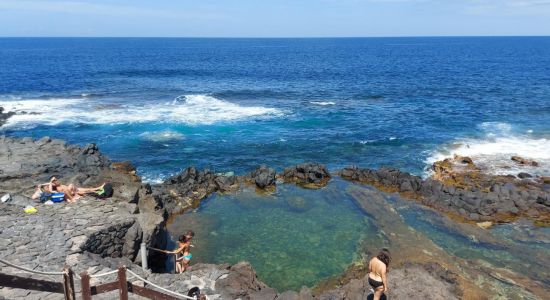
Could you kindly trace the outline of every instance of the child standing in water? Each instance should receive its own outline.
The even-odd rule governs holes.
[[[178,249],[171,251],[162,251],[165,253],[172,254],[176,254],[176,272],[179,274],[183,273],[189,266],[189,263],[192,257],[190,251],[191,243],[190,245],[191,240],[194,236],[194,232],[190,230],[184,235],[181,235],[178,240]]]
[[[383,294],[388,292],[387,272],[389,271],[389,265],[391,258],[389,250],[383,247],[376,257],[372,258],[369,263],[369,270],[368,281],[374,290],[374,300],[380,299]]]

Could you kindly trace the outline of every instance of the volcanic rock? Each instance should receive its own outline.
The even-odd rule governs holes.
[[[10,117],[14,115],[16,113],[12,112],[4,112],[4,108],[0,106],[0,127],[4,125]]]
[[[295,183],[302,186],[310,188],[317,188],[325,186],[331,178],[330,174],[324,165],[320,164],[312,163],[305,163],[290,167],[285,169],[282,175],[282,179],[286,182],[290,182]]]
[[[252,172],[250,176],[258,188],[263,189],[275,186],[276,178],[276,173],[274,169],[266,167],[267,166],[262,166]]]
[[[513,156],[512,155],[511,160],[521,165],[524,165],[536,167],[539,166],[538,162],[536,162],[536,161],[521,157],[522,156]]]

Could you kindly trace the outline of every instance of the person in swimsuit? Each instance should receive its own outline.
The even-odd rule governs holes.
[[[389,270],[389,263],[391,262],[391,258],[389,250],[385,248],[380,250],[377,256],[371,259],[369,263],[369,269],[368,282],[372,287],[374,291],[374,300],[379,300],[383,294],[388,292],[387,273]]]
[[[49,181],[48,183],[41,184],[37,186],[35,193],[30,197],[34,200],[39,199],[42,195],[44,193],[49,193],[49,194],[53,193],[58,192],[58,188],[60,187],[60,184],[58,180],[55,176],[52,176]]]
[[[105,186],[105,182],[103,184],[97,187],[87,188],[79,188],[74,185],[75,184],[63,185],[59,185],[57,189],[60,193],[61,192],[65,193],[65,200],[68,202],[75,202],[81,197],[86,195],[86,194],[95,192],[101,189]]]
[[[53,175],[48,183],[41,184],[37,186],[37,189],[31,198],[36,199],[40,198],[43,193],[56,193],[56,192],[65,194],[65,200],[68,202],[74,202],[82,196],[86,195],[87,193],[91,193],[96,191],[102,189],[105,183],[97,187],[89,188],[78,188],[73,184],[66,185],[62,185],[56,177]]]
[[[178,249],[171,251],[163,251],[164,253],[171,254],[176,254],[176,272],[179,274],[183,273],[189,266],[189,263],[193,255],[190,252],[190,248],[192,245],[190,244],[191,240],[194,236],[194,232],[190,230],[185,234],[179,237],[178,244]]]

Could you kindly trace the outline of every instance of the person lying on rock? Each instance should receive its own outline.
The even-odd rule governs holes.
[[[368,282],[372,287],[374,291],[374,300],[379,300],[383,294],[388,292],[387,272],[389,271],[389,265],[391,258],[389,250],[385,248],[380,250],[377,256],[371,259],[369,263],[369,269]]]
[[[58,191],[57,188],[59,187],[59,183],[56,177],[52,176],[49,181],[48,183],[39,184],[35,192],[31,197],[34,200],[42,198],[45,194],[49,194],[54,193]]]
[[[190,245],[191,240],[194,236],[194,232],[190,230],[185,234],[179,237],[178,244],[178,249],[171,251],[163,250],[162,252],[169,254],[176,254],[176,273],[180,274],[184,272],[189,266],[190,261],[192,257],[190,251],[191,243]]]
[[[36,192],[32,195],[31,199],[37,199],[41,197],[44,192],[51,193],[64,193],[64,197],[67,202],[72,203],[76,202],[80,197],[85,195],[88,193],[92,193],[103,188],[105,185],[105,183],[97,187],[89,188],[79,188],[72,184],[66,185],[62,185],[57,178],[53,176],[48,183],[39,185]]]
[[[97,187],[87,188],[81,188],[77,187],[73,184],[65,185],[61,185],[57,188],[59,192],[61,192],[65,194],[65,200],[70,203],[73,203],[81,197],[86,195],[86,194],[95,192],[101,189],[105,186],[105,182],[103,184]]]

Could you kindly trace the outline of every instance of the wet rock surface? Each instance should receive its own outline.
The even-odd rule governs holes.
[[[0,126],[2,126],[6,123],[9,118],[15,114],[14,112],[4,112],[4,108],[0,106]]]
[[[512,176],[498,176],[488,175],[481,172],[469,158],[457,157],[438,162],[433,165],[434,174],[431,178],[425,179],[391,168],[382,168],[377,170],[365,169],[354,167],[345,168],[337,173],[343,178],[352,181],[368,184],[389,192],[398,192],[405,197],[415,199],[424,204],[463,219],[478,222],[486,221],[497,222],[506,222],[522,216],[543,223],[550,219],[550,192],[546,189],[542,178],[531,178],[519,179]]]

